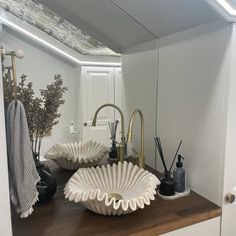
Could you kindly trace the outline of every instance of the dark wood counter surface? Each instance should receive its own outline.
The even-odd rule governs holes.
[[[46,203],[40,204],[34,207],[34,213],[27,219],[22,219],[12,213],[13,236],[93,236],[123,236],[130,235],[134,236],[149,235],[154,236],[169,232],[174,230],[210,219],[221,215],[221,209],[216,205],[197,194],[193,192],[187,197],[171,201],[165,201],[157,198],[148,206],[131,214],[122,216],[104,216],[96,214],[87,210],[79,203],[70,202],[64,199],[63,191],[64,185],[73,173],[73,172],[62,170],[50,161],[49,166],[57,180],[58,184],[58,189],[52,200]]]

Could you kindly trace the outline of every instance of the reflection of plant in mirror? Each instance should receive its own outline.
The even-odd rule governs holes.
[[[42,139],[46,134],[52,130],[52,127],[58,124],[61,115],[58,111],[60,105],[64,104],[65,100],[62,98],[67,88],[63,86],[63,80],[61,79],[61,75],[54,75],[54,82],[48,85],[47,85],[46,89],[40,89],[41,98],[39,98],[34,96],[34,90],[33,92],[32,82],[26,83],[26,78],[27,76],[23,74],[21,77],[21,80],[17,87],[17,99],[23,103],[25,110],[27,118],[29,129],[30,134],[30,138],[32,142],[32,150],[35,156],[39,159],[40,155],[40,150]],[[5,107],[6,109],[10,102],[14,99],[12,91],[13,86],[13,82],[11,79],[10,73],[5,73],[3,79],[4,91]]]

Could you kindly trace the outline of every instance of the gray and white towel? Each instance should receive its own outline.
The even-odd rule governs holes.
[[[7,110],[6,117],[7,144],[8,154],[9,172],[10,192],[10,196],[12,203],[15,207],[21,218],[25,218],[29,216],[33,211],[32,206],[37,202],[38,198],[38,193],[36,185],[40,178],[37,172],[34,161],[32,152],[27,120],[23,104],[19,101],[12,101],[9,105]]]

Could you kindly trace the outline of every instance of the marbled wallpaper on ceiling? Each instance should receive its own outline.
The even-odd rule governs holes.
[[[20,19],[24,21],[46,33],[79,53],[86,55],[101,55],[120,56],[110,49],[106,47],[100,42],[95,39],[72,24],[68,21],[64,19],[51,10],[36,1],[28,0],[0,0],[0,8],[14,15]]]

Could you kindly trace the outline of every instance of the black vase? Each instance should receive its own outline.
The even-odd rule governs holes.
[[[46,164],[39,161],[35,158],[35,162],[37,171],[40,177],[40,181],[37,184],[37,188],[39,195],[38,194],[39,202],[45,202],[51,199],[55,193],[56,192],[57,184],[55,179],[52,175],[50,170]]]
[[[117,151],[116,142],[113,141],[112,144],[111,151],[109,153],[109,158],[114,159],[118,158],[117,157]]]
[[[171,176],[171,172],[166,172],[165,171],[164,176],[161,180],[159,191],[160,193],[161,194],[165,196],[171,196],[175,195],[175,187],[174,180]]]

